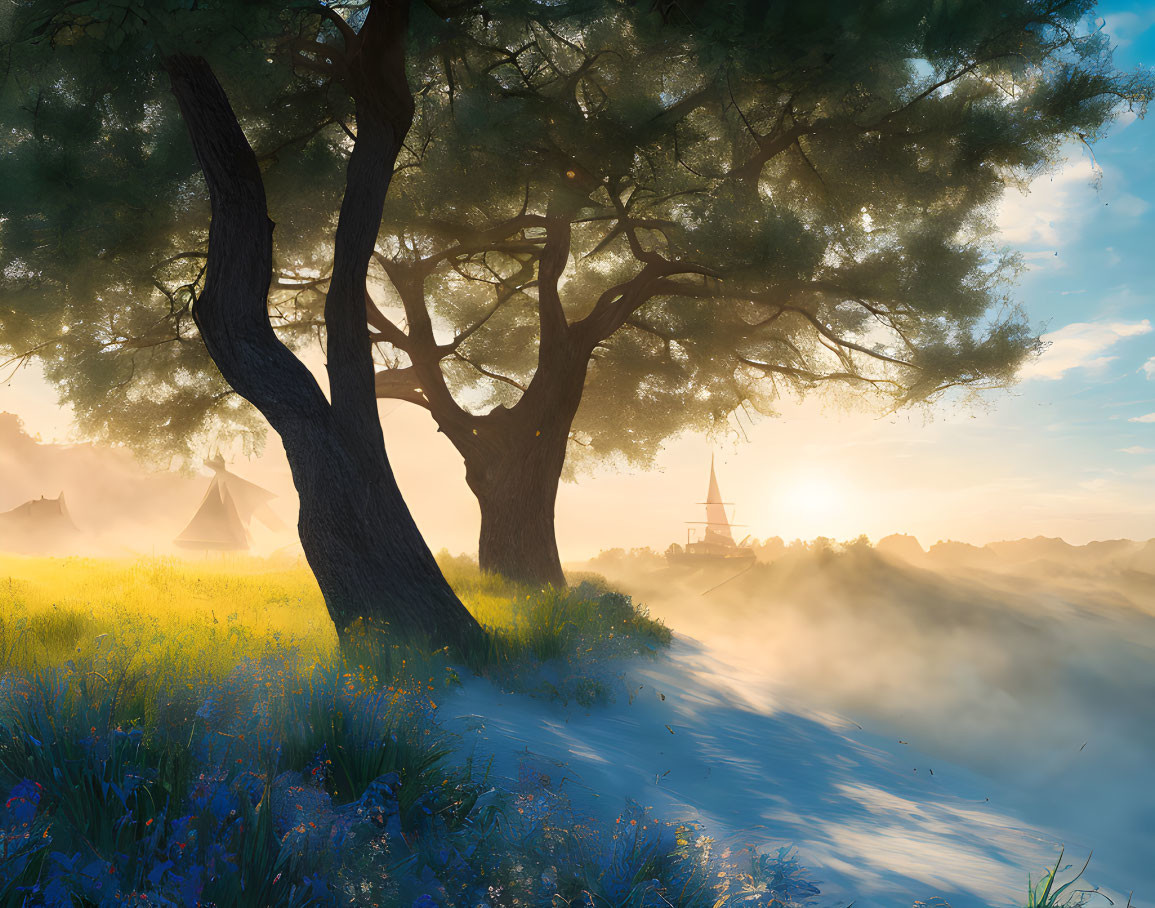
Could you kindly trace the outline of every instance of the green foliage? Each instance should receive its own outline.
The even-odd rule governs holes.
[[[298,674],[270,664],[241,664],[223,680],[198,686],[189,696],[196,712],[150,711],[155,720],[125,730],[110,723],[122,678],[89,675],[72,667],[31,675],[18,671],[3,673],[5,697],[0,715],[0,783],[7,792],[0,823],[5,851],[0,863],[0,891],[7,904],[89,904],[137,901],[172,905],[291,906],[347,904],[371,899],[385,905],[590,904],[655,908],[675,896],[681,906],[804,904],[817,892],[794,861],[752,853],[748,869],[684,825],[664,824],[634,805],[608,826],[587,816],[562,793],[563,784],[523,766],[518,779],[493,779],[452,755],[457,743],[441,729],[427,690],[400,690],[401,676],[387,684],[369,674],[319,669]],[[336,790],[347,782],[336,751],[380,751],[404,736],[413,743],[393,750],[391,759],[366,762],[360,794]]]
[[[140,679],[115,674],[109,679],[97,670],[83,671],[71,663],[26,675],[7,675],[5,696],[0,706],[0,775],[6,780],[27,780],[37,787],[42,805],[62,820],[63,831],[55,839],[57,847],[82,845],[102,860],[113,861],[118,854],[126,858],[129,878],[155,846],[168,808],[183,796],[189,780],[190,755],[186,745],[156,739],[148,740],[139,728],[121,726],[117,717],[131,711],[132,699],[129,695]]]
[[[238,874],[213,878],[202,894],[206,902],[217,905],[300,905],[301,901],[293,898],[294,881],[297,877],[291,866],[296,856],[292,850],[283,849],[273,825],[272,796],[272,775],[266,777],[262,798],[255,807],[248,797],[237,797],[241,821],[231,826],[229,841],[222,843],[228,852],[236,855]]]
[[[454,560],[438,558],[451,584],[488,634],[476,650],[463,654],[466,665],[508,689],[589,706],[607,701],[613,697],[614,677],[611,670],[618,659],[656,656],[673,641],[670,629],[622,593],[610,589],[602,578],[591,575],[567,590],[534,589],[479,570],[473,561]]]
[[[566,222],[572,234],[560,296],[567,319],[577,323],[599,308],[621,310],[597,339],[571,441],[570,455],[647,462],[663,438],[688,427],[718,428],[740,406],[771,413],[781,396],[819,390],[896,405],[933,398],[951,388],[1004,386],[1038,341],[1009,294],[1017,263],[992,234],[991,213],[1003,192],[1055,164],[1068,141],[1094,142],[1121,107],[1143,112],[1151,90],[1146,76],[1116,71],[1104,36],[1089,26],[1093,0],[1012,0],[756,2],[649,4],[599,0],[481,0],[445,8],[414,4],[409,75],[417,97],[417,118],[391,190],[371,289],[386,316],[406,321],[428,302],[444,381],[469,412],[514,405],[537,373],[542,218]],[[259,445],[261,422],[216,375],[190,317],[201,284],[207,217],[203,188],[158,60],[173,49],[204,54],[213,63],[258,154],[277,230],[271,313],[280,336],[297,348],[324,337],[320,318],[351,117],[349,98],[322,62],[340,58],[341,36],[320,4],[165,0],[38,0],[17,5],[0,26],[6,73],[0,89],[0,181],[9,188],[0,234],[0,345],[16,359],[39,358],[88,435],[116,438],[153,454],[191,454],[233,434]],[[404,370],[413,352],[381,343],[381,366]],[[331,5],[357,27],[364,4]],[[663,263],[670,273],[659,283],[642,276],[646,264]],[[641,302],[628,311],[616,304],[629,287]],[[412,397],[414,381],[398,372],[400,392]]]
[[[322,38],[336,31],[319,16],[318,5],[140,0],[72,3],[39,0],[15,5],[0,23],[0,44],[5,74],[0,85],[0,180],[7,188],[0,238],[6,264],[0,280],[0,346],[18,363],[34,353],[89,436],[116,438],[158,458],[205,450],[217,425],[226,424],[252,449],[264,441],[264,422],[223,383],[198,336],[191,311],[202,284],[209,211],[199,171],[160,62],[163,55],[177,50],[207,55],[232,93],[232,101],[261,160],[278,229],[278,268],[286,276],[327,261],[323,233],[335,217],[344,151],[340,119],[347,114],[347,97],[293,71],[285,41],[291,36]],[[310,328],[286,326],[284,338],[291,343]]]
[[[1034,883],[1029,876],[1028,883],[1026,908],[1080,908],[1087,903],[1088,897],[1094,891],[1082,890],[1073,891],[1062,897],[1082,876],[1090,862],[1090,854],[1080,871],[1066,882],[1058,885],[1058,873],[1071,869],[1069,865],[1063,867],[1062,862],[1065,851],[1062,847],[1053,868],[1046,870],[1038,882]]]
[[[407,818],[420,794],[433,786],[433,778],[449,749],[442,735],[431,739],[423,722],[406,721],[413,708],[401,684],[403,678],[420,690],[424,686],[414,680],[411,672],[379,677],[364,673],[342,672],[343,664],[321,666],[294,690],[289,690],[279,704],[275,721],[284,728],[296,731],[282,743],[282,757],[291,769],[302,770],[322,752],[326,755],[325,783],[336,804],[358,799],[373,781],[390,772],[397,772],[401,780],[400,797],[403,817]],[[386,681],[393,682],[381,691],[373,689]]]
[[[1146,76],[1115,71],[1104,37],[1089,28],[1087,2],[873,3],[829,0],[821,3],[670,4],[662,18],[637,5],[587,4],[552,17],[539,9],[520,19],[513,3],[494,5],[494,19],[473,23],[461,60],[414,61],[422,90],[410,149],[387,200],[382,289],[386,313],[410,321],[427,300],[435,321],[445,383],[471,413],[517,405],[539,374],[540,259],[554,246],[568,263],[558,290],[568,322],[597,340],[571,437],[570,460],[619,456],[644,465],[664,438],[686,428],[718,428],[740,406],[771,413],[781,396],[825,389],[844,399],[873,398],[890,407],[934,398],[954,387],[980,389],[1005,385],[1039,344],[1009,293],[1018,264],[993,233],[991,212],[1003,192],[1057,163],[1065,142],[1094,140],[1121,106],[1142,112],[1152,89]],[[435,353],[411,337],[408,348],[388,351],[385,364],[399,369]],[[545,223],[568,223],[568,249],[545,236]],[[434,415],[454,437],[439,392],[427,394]],[[415,274],[424,279],[426,300],[411,289]]]

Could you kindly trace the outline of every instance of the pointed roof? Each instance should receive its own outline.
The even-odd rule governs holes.
[[[249,548],[250,542],[248,527],[254,516],[273,529],[279,529],[283,524],[268,505],[274,494],[229,472],[221,455],[218,454],[204,463],[215,472],[208,489],[191,521],[174,541],[181,547],[211,550],[243,550]]]
[[[230,472],[226,467],[223,459],[219,454],[214,458],[205,462],[213,470],[216,478],[227,490],[235,505],[239,516],[247,528],[254,516],[271,529],[279,529],[284,525],[268,506],[268,502],[275,498],[275,494]]]
[[[713,453],[711,457],[710,478],[706,501],[706,541],[722,541],[734,544],[731,528],[717,481]]]
[[[210,550],[241,550],[249,548],[249,536],[238,512],[234,501],[220,475],[214,477],[198,509],[189,523],[174,541],[178,546]]]
[[[40,498],[30,500],[6,512],[0,513],[0,548],[21,552],[35,552],[54,548],[63,543],[70,543],[79,532],[68,511],[63,492],[55,499]]]

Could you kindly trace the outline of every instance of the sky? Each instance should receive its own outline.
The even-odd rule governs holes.
[[[1124,116],[1092,151],[1075,144],[1060,169],[1033,182],[1025,195],[1011,188],[997,218],[1005,244],[1021,253],[1027,267],[1014,294],[1050,345],[1012,390],[987,393],[978,404],[947,400],[937,407],[885,416],[832,409],[818,401],[786,402],[779,417],[735,424],[729,437],[683,436],[668,442],[650,470],[606,467],[562,487],[558,503],[558,536],[563,559],[578,560],[613,547],[665,547],[686,540],[686,522],[700,520],[711,455],[740,536],[839,539],[909,532],[926,545],[949,538],[973,543],[1045,534],[1080,544],[1094,539],[1155,537],[1155,283],[1155,157],[1155,110],[1146,121]],[[474,553],[480,516],[465,483],[462,460],[424,412],[407,404],[385,400],[381,405],[386,444],[403,491],[432,548]],[[0,409],[19,414],[29,432],[49,441],[78,441],[69,416],[34,369],[24,369],[0,388]],[[1100,6],[1101,25],[1116,46],[1116,63],[1123,67],[1155,65],[1155,2]],[[260,460],[233,462],[235,471],[283,493],[282,514],[292,520],[292,489],[283,453],[274,435]],[[12,476],[0,488],[0,510],[43,492]]]

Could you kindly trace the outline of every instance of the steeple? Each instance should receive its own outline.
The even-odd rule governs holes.
[[[706,524],[705,539],[709,542],[722,542],[733,545],[734,541],[729,521],[717,481],[713,453],[711,457],[710,477],[706,503]]]

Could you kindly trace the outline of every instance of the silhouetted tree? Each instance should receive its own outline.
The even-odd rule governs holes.
[[[466,477],[481,506],[481,566],[533,582],[564,582],[554,536],[554,501],[567,454],[647,462],[663,439],[688,427],[715,427],[742,406],[770,413],[779,395],[830,387],[895,406],[934,399],[949,389],[1005,386],[1039,342],[1008,294],[1018,260],[998,247],[991,216],[1007,185],[1020,185],[1057,161],[1064,139],[1092,141],[1120,107],[1143,110],[1151,89],[1145,77],[1114,71],[1103,35],[1080,32],[1092,4],[1046,0],[748,3],[669,3],[613,6],[591,21],[474,22],[473,45],[418,100],[417,124],[386,208],[384,236],[374,257],[381,276],[373,338],[383,346],[376,393],[424,406],[465,459]]]

